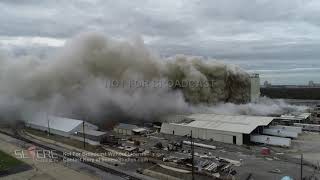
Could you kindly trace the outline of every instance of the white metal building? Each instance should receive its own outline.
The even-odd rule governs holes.
[[[250,142],[250,134],[254,131],[258,129],[258,127],[268,126],[274,118],[273,117],[251,116],[239,115],[235,116],[231,115],[204,114],[203,114],[190,114],[192,115],[178,116],[176,121],[173,116],[168,117],[166,122],[162,124],[160,132],[166,134],[170,134],[182,136],[189,135],[192,130],[193,137],[196,138],[218,141],[226,143],[241,145]]]
[[[49,116],[45,113],[39,113],[25,120],[25,125],[28,127],[39,130],[44,131],[50,132],[51,134],[55,134],[63,136],[68,137],[76,132],[82,132],[83,122],[82,120],[71,119],[62,117],[53,116]],[[98,127],[90,123],[86,122],[84,123],[85,127],[85,131],[88,130],[96,130],[99,128]]]

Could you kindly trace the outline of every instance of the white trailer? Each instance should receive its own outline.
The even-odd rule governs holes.
[[[251,134],[250,139],[251,142],[260,143],[266,144],[279,146],[286,147],[290,147],[291,143],[291,139],[289,138],[277,137],[273,136],[261,135],[252,135]]]
[[[280,129],[288,131],[295,132],[299,134],[300,133],[302,133],[302,127],[288,126],[280,125],[276,125],[274,126],[270,126],[271,129]]]
[[[294,123],[294,126],[301,127],[302,127],[302,130],[307,131],[313,131],[320,132],[320,124],[308,124],[298,123]]]
[[[263,134],[271,135],[275,136],[284,137],[296,138],[298,137],[298,133],[296,132],[288,131],[280,129],[275,129],[265,128],[267,129],[263,129]]]

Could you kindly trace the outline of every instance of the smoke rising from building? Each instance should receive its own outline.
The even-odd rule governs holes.
[[[142,41],[138,39],[131,42],[120,42],[111,40],[98,33],[83,33],[73,38],[54,56],[47,59],[26,56],[17,58],[0,57],[0,112],[3,119],[7,120],[18,119],[25,114],[43,111],[53,114],[77,117],[89,117],[101,120],[116,119],[138,119],[153,120],[162,115],[195,112],[216,112],[229,109],[236,113],[242,113],[243,107],[251,105],[234,105],[248,102],[250,97],[250,82],[249,75],[238,67],[233,65],[229,65],[213,60],[207,60],[197,57],[191,57],[180,55],[166,59],[161,58],[151,53],[144,45]],[[106,82],[115,80],[121,82],[133,80],[150,81],[159,80],[177,82],[188,81],[209,82],[210,86],[182,86],[178,84],[157,88],[150,86],[131,88],[126,86],[120,87],[107,87]],[[257,111],[261,114],[272,114],[275,109],[266,109],[262,110],[250,110],[244,113],[253,114]],[[285,105],[277,107],[284,109]]]
[[[260,97],[257,102],[251,103],[242,104],[226,103],[219,103],[213,106],[209,106],[203,105],[194,106],[192,112],[197,113],[213,113],[217,114],[236,115],[246,115],[269,116],[274,116],[281,115],[287,113],[294,113],[305,112],[308,108],[307,106],[297,105],[293,105],[287,104],[284,100],[280,99],[272,99],[265,97]]]

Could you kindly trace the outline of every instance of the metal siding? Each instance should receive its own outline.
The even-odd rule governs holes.
[[[187,124],[180,124],[183,126],[189,126],[193,127],[211,129],[221,131],[225,131],[239,133],[243,133],[248,134],[252,132],[256,127],[261,126],[265,126],[269,124],[274,119],[273,117],[251,116],[246,116],[242,115],[236,116],[228,115],[206,114],[191,114],[193,115],[186,116],[186,118],[194,120],[194,121]]]
[[[239,134],[238,136],[237,134],[237,139],[236,144],[239,145],[243,145],[243,134]]]
[[[175,135],[179,135],[182,136],[186,135],[190,135],[190,133],[192,129],[193,128],[188,127],[185,127],[174,125],[171,130],[171,135],[173,130],[175,131]]]
[[[227,143],[233,144],[233,136],[231,135],[222,135],[223,139],[222,142]]]
[[[205,134],[208,132],[204,129],[199,129],[198,137],[201,139],[207,139],[207,135]]]
[[[209,129],[192,127],[192,128],[187,126],[183,126],[175,124],[163,123],[161,127],[161,133],[168,134],[172,134],[173,129],[175,131],[175,135],[179,135],[182,136],[190,134],[191,129],[193,132],[193,137],[196,138],[209,140],[212,139],[215,141],[227,143],[233,143],[233,136],[236,136],[237,140],[236,143],[237,145],[241,145],[243,144],[242,135],[241,133],[236,133],[220,131],[217,131]]]

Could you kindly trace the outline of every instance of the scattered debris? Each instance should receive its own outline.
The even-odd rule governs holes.
[[[209,145],[205,144],[197,143],[193,143],[194,146],[202,147],[210,149],[216,149],[216,146]],[[191,145],[191,142],[189,141],[183,141],[183,144]]]
[[[281,170],[279,169],[272,169],[274,170],[270,170],[269,172],[279,174],[281,173]]]
[[[263,155],[270,155],[271,153],[270,149],[266,147],[262,147],[260,152],[262,156]]]
[[[281,160],[279,158],[275,157],[272,158],[275,160]]]
[[[163,147],[162,143],[160,142],[159,142],[153,147],[159,148],[157,149],[162,149]]]

